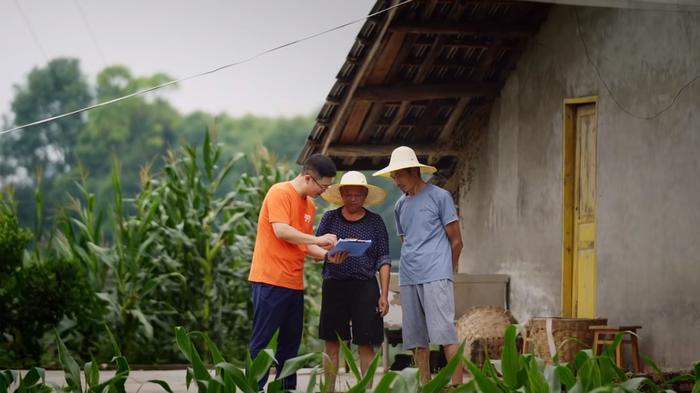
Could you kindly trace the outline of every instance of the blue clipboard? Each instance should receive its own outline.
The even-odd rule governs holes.
[[[331,256],[338,252],[346,251],[349,252],[349,256],[353,256],[354,257],[363,255],[370,246],[372,242],[371,240],[344,239],[340,239],[336,244],[336,246],[327,253]]]

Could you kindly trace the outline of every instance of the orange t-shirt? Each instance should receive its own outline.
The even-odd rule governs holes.
[[[304,262],[308,246],[301,244],[293,244],[277,238],[272,227],[272,223],[285,223],[304,233],[313,234],[313,219],[315,215],[315,206],[311,198],[300,196],[289,181],[273,185],[268,192],[263,201],[259,216],[257,234],[252,263],[248,280],[293,289],[304,290]]]

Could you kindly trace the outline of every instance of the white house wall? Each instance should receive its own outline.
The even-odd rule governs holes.
[[[652,120],[637,119],[619,109],[589,63],[577,31],[577,16],[590,56],[622,108],[642,117],[657,113],[669,105],[680,88],[700,74],[700,13],[661,12],[618,9],[553,6],[548,18],[532,41],[508,80],[493,109],[489,124],[480,140],[469,145],[467,157],[475,157],[465,163],[460,194],[460,212],[465,246],[460,263],[461,273],[503,273],[511,276],[510,304],[516,318],[523,323],[531,316],[559,316],[561,308],[562,210],[562,111],[564,98],[598,96],[597,293],[597,312],[614,324],[642,324],[640,348],[664,367],[675,369],[689,368],[692,362],[700,359],[700,79],[683,89],[672,107]]]

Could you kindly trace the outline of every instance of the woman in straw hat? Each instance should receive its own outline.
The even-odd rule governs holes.
[[[325,352],[328,356],[325,361],[325,373],[328,386],[333,392],[338,365],[339,346],[338,337],[344,340],[350,340],[359,347],[361,370],[365,373],[374,356],[374,346],[380,345],[383,340],[383,318],[389,310],[388,295],[391,261],[389,254],[387,229],[381,217],[364,207],[382,202],[386,196],[386,192],[378,187],[368,184],[364,175],[356,171],[349,171],[342,177],[340,182],[331,186],[322,196],[326,201],[342,207],[324,213],[317,230],[317,236],[331,233],[339,238],[371,240],[371,245],[362,256],[349,257],[341,264],[324,263],[323,271],[322,304],[319,328],[319,337],[325,340]],[[378,270],[380,275],[381,292],[375,277]]]
[[[423,385],[430,379],[429,362],[429,345],[442,345],[448,360],[455,356],[459,344],[454,323],[454,309],[453,274],[457,269],[462,243],[458,218],[452,197],[449,192],[435,185],[426,183],[420,173],[435,173],[436,168],[419,162],[414,151],[410,147],[400,146],[392,152],[389,165],[373,175],[391,177],[403,194],[396,203],[394,211],[397,229],[402,241],[399,277],[402,308],[402,336],[404,349],[413,349]],[[462,384],[463,368],[459,365],[452,376],[452,384]]]

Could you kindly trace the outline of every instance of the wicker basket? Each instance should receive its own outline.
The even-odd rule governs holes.
[[[530,319],[527,325],[527,335],[528,347],[533,349],[535,354],[540,357],[547,363],[551,363],[552,359],[551,346],[558,352],[560,361],[572,361],[578,351],[592,346],[593,334],[589,329],[590,326],[607,324],[607,318],[590,319],[580,318],[557,318],[535,317]],[[548,332],[548,321],[551,321],[551,341]]]
[[[487,351],[490,359],[499,357],[503,349],[503,335],[507,326],[511,324],[517,323],[510,312],[501,307],[491,306],[479,306],[471,309],[464,314],[457,322],[457,333],[460,341],[465,341],[465,352],[471,361],[480,364],[485,360]]]

